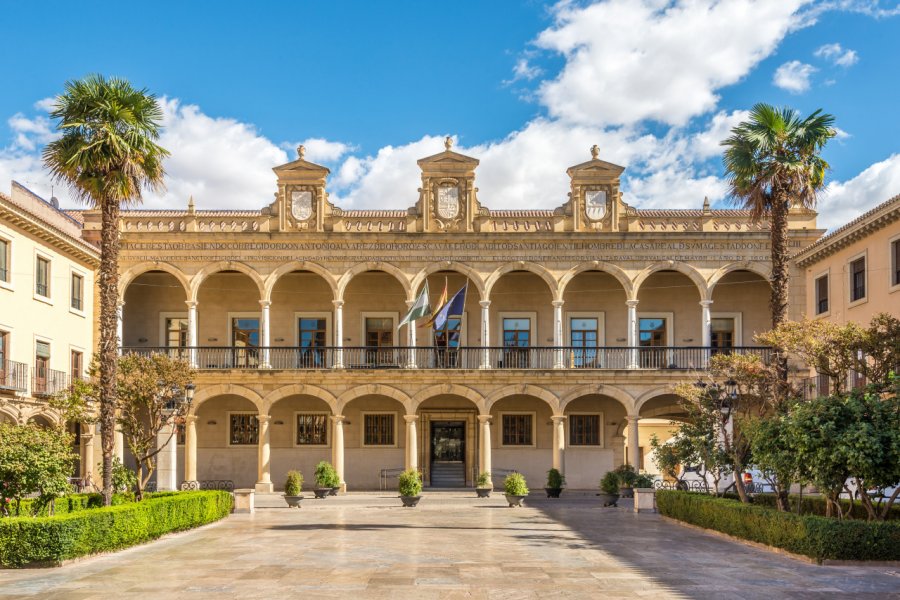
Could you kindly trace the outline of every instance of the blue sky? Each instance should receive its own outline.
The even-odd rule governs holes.
[[[494,208],[554,207],[566,201],[565,167],[587,159],[590,144],[600,143],[602,157],[625,166],[626,201],[639,207],[700,206],[705,195],[721,205],[726,199],[717,144],[756,101],[785,104],[806,112],[820,107],[836,115],[841,134],[825,151],[833,167],[830,187],[821,205],[822,223],[831,227],[900,192],[900,121],[894,108],[900,93],[900,17],[898,3],[845,0],[834,2],[725,0],[605,0],[601,2],[276,2],[242,3],[156,2],[150,18],[143,4],[91,2],[76,14],[66,2],[5,3],[5,47],[19,50],[0,54],[0,75],[6,84],[0,101],[0,187],[13,178],[44,194],[50,185],[39,163],[40,147],[54,136],[44,100],[59,92],[65,80],[94,72],[123,76],[163,97],[166,110],[165,144],[170,150],[168,192],[147,198],[148,207],[182,207],[192,194],[200,208],[259,208],[271,201],[275,186],[270,167],[293,158],[296,144],[306,143],[309,157],[332,168],[331,199],[346,207],[406,207],[416,202],[416,159],[442,150],[441,137],[455,135],[459,149],[483,160],[478,172],[481,203]]]

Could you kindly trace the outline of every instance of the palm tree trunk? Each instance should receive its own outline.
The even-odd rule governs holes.
[[[786,195],[781,189],[775,189],[773,195],[771,222],[771,252],[772,272],[771,281],[772,287],[770,303],[772,314],[772,324],[774,329],[786,319],[788,286],[787,215],[787,200]]]
[[[103,488],[102,492],[105,506],[110,506],[113,492],[112,475],[112,461],[115,443],[116,407],[116,376],[119,344],[117,327],[118,307],[119,203],[105,199],[101,204],[101,254],[99,280],[100,304],[99,358],[100,378],[100,412]]]

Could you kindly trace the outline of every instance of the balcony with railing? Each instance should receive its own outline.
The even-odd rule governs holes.
[[[68,374],[62,371],[37,367],[33,369],[32,382],[32,395],[36,397],[49,397],[66,390],[69,384],[69,379]]]
[[[28,368],[27,364],[10,360],[0,361],[0,392],[25,392],[27,388]]]
[[[122,352],[144,354],[165,353],[192,363],[200,370],[252,369],[263,368],[287,370],[307,370],[339,368],[368,370],[409,368],[428,369],[488,369],[495,370],[528,369],[535,370],[558,369],[610,370],[619,369],[672,369],[677,370],[706,369],[712,355],[719,353],[758,354],[765,361],[769,361],[770,349],[766,347],[741,347],[725,348],[703,347],[403,347],[241,347],[125,347]]]

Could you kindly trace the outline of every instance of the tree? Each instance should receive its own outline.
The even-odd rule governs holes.
[[[22,425],[0,423],[0,498],[12,498],[16,501],[15,515],[19,515],[20,501],[27,494],[38,493],[38,500],[34,506],[33,514],[37,514],[47,503],[70,490],[68,478],[74,467],[76,456],[72,447],[73,437],[60,428],[43,428],[34,424]]]
[[[751,109],[749,119],[732,129],[731,136],[721,143],[725,147],[724,164],[728,179],[730,194],[736,203],[749,210],[753,221],[769,220],[771,229],[772,292],[770,301],[774,328],[786,319],[788,278],[787,215],[790,205],[808,208],[815,207],[818,193],[824,188],[825,173],[830,167],[820,154],[828,140],[835,136],[834,117],[817,110],[804,119],[793,109],[785,108],[779,109],[760,102]]]
[[[84,79],[67,82],[63,93],[56,98],[51,117],[59,120],[57,127],[63,136],[44,147],[43,160],[53,179],[67,184],[76,198],[101,212],[101,253],[99,279],[100,309],[99,337],[100,377],[99,415],[103,461],[103,495],[105,505],[111,504],[116,394],[116,363],[119,341],[117,336],[119,216],[122,205],[141,202],[143,189],[161,189],[164,173],[162,161],[169,153],[157,143],[163,114],[156,98],[145,89],[139,90],[123,79],[91,75]]]

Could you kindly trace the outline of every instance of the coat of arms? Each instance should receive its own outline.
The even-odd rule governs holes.
[[[592,221],[597,221],[601,220],[606,216],[607,210],[607,192],[602,190],[590,190],[585,192],[585,212],[587,217]]]
[[[448,220],[454,219],[460,213],[459,196],[459,188],[455,186],[440,186],[437,190],[437,197],[436,210],[439,217]]]
[[[298,221],[306,221],[312,214],[312,191],[291,191],[291,215]]]

